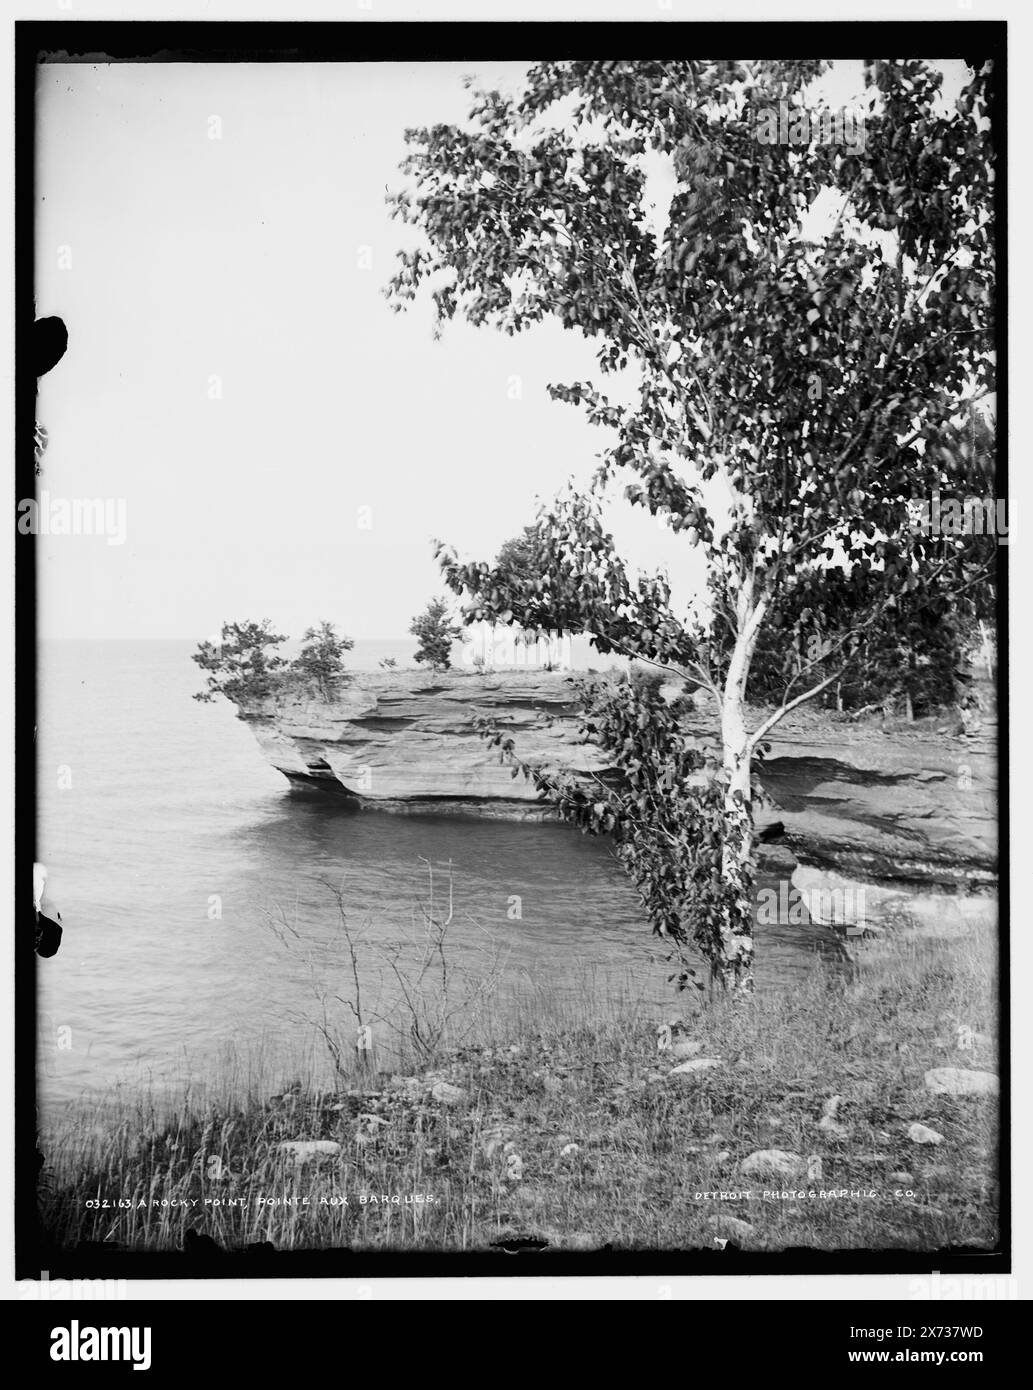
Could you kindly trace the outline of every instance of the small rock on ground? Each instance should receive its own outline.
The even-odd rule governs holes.
[[[807,1171],[807,1161],[795,1153],[774,1149],[769,1149],[755,1152],[742,1161],[741,1170],[745,1176],[771,1176],[791,1178],[803,1176]]]
[[[1000,1087],[997,1075],[991,1072],[949,1067],[931,1069],[925,1073],[925,1088],[933,1093],[952,1095],[998,1095]]]
[[[908,1137],[912,1142],[925,1145],[937,1145],[943,1142],[943,1135],[925,1125],[916,1122],[910,1125],[907,1131]]]
[[[726,1239],[743,1240],[749,1239],[755,1236],[755,1229],[749,1222],[724,1214],[718,1214],[708,1218],[705,1225],[717,1235]]]
[[[818,1127],[832,1138],[843,1139],[848,1138],[849,1130],[837,1120],[838,1109],[843,1100],[842,1096],[837,1094],[826,1101]]]
[[[445,1081],[437,1081],[431,1089],[431,1098],[439,1103],[452,1106],[458,1104],[463,1100],[465,1093],[461,1088]]]
[[[722,1058],[698,1058],[693,1060],[686,1061],[673,1068],[669,1074],[692,1077],[704,1071],[724,1065]]]
[[[331,1157],[339,1155],[341,1151],[341,1145],[334,1141],[322,1140],[308,1141],[301,1140],[281,1142],[278,1147],[282,1152],[290,1154],[297,1163],[302,1163],[321,1157]]]

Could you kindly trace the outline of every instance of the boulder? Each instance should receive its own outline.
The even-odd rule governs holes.
[[[880,925],[891,905],[905,903],[908,895],[900,888],[889,888],[857,880],[831,870],[798,863],[791,876],[792,886],[799,894],[813,922],[840,930],[849,935],[862,935],[872,927]]]
[[[984,894],[962,895],[952,892],[916,891],[914,886],[880,883],[854,878],[827,868],[798,863],[791,876],[791,882],[806,907],[811,921],[856,940],[877,938],[889,931],[907,936],[951,940],[967,937],[980,930],[996,930],[998,909],[996,897]]]

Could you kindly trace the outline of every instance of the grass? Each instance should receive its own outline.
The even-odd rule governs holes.
[[[558,1002],[539,990],[510,1005],[499,999],[476,1045],[442,1052],[431,1069],[355,1070],[330,1090],[296,1079],[275,1086],[252,1059],[216,1093],[116,1101],[98,1113],[71,1112],[48,1137],[40,1198],[44,1226],[62,1247],[95,1240],[137,1249],[179,1249],[190,1231],[202,1232],[229,1248],[268,1241],[279,1250],[315,1248],[477,1250],[516,1235],[534,1236],[559,1249],[689,1249],[730,1237],[745,1250],[993,1248],[998,1242],[997,1103],[992,1098],[936,1096],[923,1089],[924,1072],[935,1065],[996,1070],[996,958],[988,933],[977,930],[957,941],[898,938],[867,948],[847,977],[817,962],[804,986],[739,1003],[723,999],[677,1006],[704,1055],[724,1064],[690,1077],[675,1075],[656,1049],[657,1014],[629,1000]],[[810,1163],[812,1176],[794,1180],[746,1179],[739,1164],[765,1148],[787,1151]],[[295,1140],[331,1140],[340,1150],[300,1163],[278,1145]],[[941,1133],[942,1144],[922,1147],[907,1136],[915,1120]],[[835,1134],[819,1126],[825,1103],[840,1095]],[[437,1080],[460,1089],[452,1104],[430,1094]],[[791,1198],[762,1193],[831,1191],[847,1196]]]

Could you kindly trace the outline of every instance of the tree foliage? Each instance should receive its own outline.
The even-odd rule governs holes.
[[[636,886],[655,934],[669,942],[676,967],[670,978],[678,988],[704,987],[692,962],[691,947],[709,963],[712,980],[735,984],[749,978],[753,941],[737,907],[741,899],[753,900],[754,868],[750,858],[736,856],[734,873],[725,870],[729,838],[740,839],[748,830],[748,805],[741,793],[734,793],[734,813],[730,818],[716,753],[707,741],[685,732],[685,699],[664,700],[659,682],[633,670],[627,677],[576,680],[575,687],[583,712],[580,722],[581,739],[600,748],[611,771],[602,777],[565,773],[522,761],[513,739],[500,731],[488,716],[477,721],[491,743],[555,805],[562,817],[585,833],[611,835],[616,856]]]
[[[410,633],[418,638],[419,644],[415,657],[417,662],[426,663],[438,672],[450,669],[452,644],[461,634],[461,630],[450,620],[448,603],[443,599],[437,598],[430,601],[423,613],[413,618],[409,629]]]
[[[354,648],[354,640],[338,634],[334,625],[327,621],[322,621],[318,626],[308,628],[303,635],[301,651],[291,664],[291,669],[299,675],[317,686],[324,699],[331,700],[345,675],[343,655]]]
[[[500,548],[495,561],[495,568],[501,572],[521,576],[526,579],[534,580],[539,562],[543,557],[543,550],[535,525],[529,525],[524,527],[521,533],[507,541]]]
[[[269,619],[259,621],[227,622],[222,625],[220,643],[201,642],[191,659],[207,673],[205,690],[195,694],[193,699],[210,704],[218,694],[239,706],[244,706],[272,695],[278,676],[287,668],[287,661],[274,650],[287,640],[286,636],[274,632]]]
[[[824,571],[818,606],[811,607],[812,595],[804,585],[795,585],[760,636],[751,667],[748,690],[751,700],[761,702],[793,691],[796,679],[846,636],[852,638],[852,659],[834,684],[827,686],[818,697],[822,704],[848,712],[891,707],[900,702],[914,715],[928,714],[954,703],[966,644],[966,627],[955,606],[945,598],[929,598],[916,605],[905,594],[894,604],[874,609],[862,575],[857,585],[840,570]],[[858,624],[858,613],[871,619],[864,628]]]
[[[711,693],[720,724],[715,791],[689,793],[704,819],[712,794],[723,799],[722,873],[742,889],[722,901],[714,941],[737,943],[728,973],[748,982],[751,769],[765,736],[787,712],[841,680],[904,602],[914,614],[988,581],[995,559],[914,529],[908,505],[964,483],[973,464],[957,437],[974,399],[993,390],[993,154],[989,132],[993,86],[990,65],[977,62],[953,109],[943,109],[940,72],[911,59],[866,63],[866,139],[858,143],[762,143],[756,119],[785,101],[796,116],[808,108],[810,85],[830,68],[827,62],[548,62],[532,67],[518,95],[474,91],[469,122],[407,131],[406,187],[390,197],[395,215],[422,231],[421,244],[404,252],[388,293],[399,308],[427,288],[440,326],[457,315],[513,335],[549,317],[590,340],[602,378],[620,371],[634,380],[631,404],[617,404],[595,383],[550,385],[551,396],[582,408],[607,440],[589,488],[570,487],[542,510],[534,526],[533,564],[466,563],[444,545],[438,555],[449,587],[467,597],[469,617],[592,634],[597,647],[676,669]],[[708,589],[698,605],[677,612],[667,576],[631,573],[618,555],[603,515],[617,491],[705,552]],[[810,609],[833,634],[810,659],[787,668],[777,707],[750,729],[744,705],[757,644]],[[658,227],[650,202],[650,168],[665,168],[675,192]],[[662,840],[663,824],[645,798],[641,834]],[[650,736],[629,726],[632,764]],[[848,585],[853,606],[833,612],[836,586]],[[819,232],[804,222],[823,207],[831,210]]]

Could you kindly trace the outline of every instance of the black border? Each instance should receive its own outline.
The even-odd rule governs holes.
[[[997,496],[1008,497],[1007,25],[1004,21],[694,22],[658,19],[647,22],[406,22],[362,20],[294,22],[18,21],[15,27],[15,177],[16,447],[15,498],[35,495],[33,440],[36,387],[31,346],[34,300],[35,72],[38,62],[483,62],[525,57],[575,58],[617,49],[625,58],[659,58],[699,52],[709,58],[786,57],[856,58],[881,51],[900,57],[991,59],[995,66],[993,137],[996,154],[998,437]],[[36,960],[27,926],[29,866],[35,858],[36,574],[29,543],[16,535],[15,854],[15,1277],[132,1279],[293,1277],[384,1278],[436,1276],[806,1274],[1001,1274],[1011,1271],[1011,1060],[1004,1043],[1001,1059],[1001,1247],[993,1253],[959,1249],[922,1252],[789,1249],[768,1254],[725,1251],[547,1253],[532,1259],[504,1253],[320,1251],[195,1254],[128,1252],[101,1246],[60,1251],[43,1240],[36,1218]],[[998,642],[1001,1038],[1010,1038],[1010,962],[1008,652],[1008,550],[998,547]],[[39,313],[60,313],[60,305],[42,304]]]

